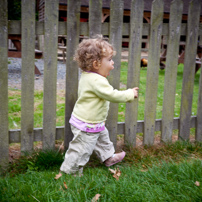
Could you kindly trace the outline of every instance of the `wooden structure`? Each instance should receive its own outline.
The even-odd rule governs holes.
[[[8,57],[21,58],[22,56],[21,49],[22,51],[21,44],[21,35],[8,35],[8,39],[10,39],[16,48],[16,50],[10,50],[9,48],[8,53]],[[42,57],[42,51],[36,50],[35,48],[35,58],[37,59],[41,59]],[[41,73],[35,64],[35,74],[40,75],[41,75]]]
[[[152,5],[153,0],[144,0],[143,17],[145,21],[150,22]],[[106,20],[110,15],[110,1],[108,0],[102,0],[102,14],[101,19],[102,23],[106,21]],[[59,0],[59,17],[62,21],[68,16],[66,15],[68,4],[67,0]],[[123,0],[123,16],[125,16],[126,17],[125,22],[128,22],[127,17],[131,16],[131,0]],[[82,19],[85,19],[86,16],[88,21],[88,15],[85,15],[85,14],[89,14],[89,0],[81,0],[81,4],[80,11],[81,15],[84,14],[85,18],[84,16]],[[39,13],[39,21],[44,21],[44,16],[45,0],[37,0],[37,6]],[[188,18],[188,11],[190,0],[182,0],[183,2],[182,19],[185,23],[186,22]],[[164,10],[163,19],[169,19],[170,13],[170,7],[172,0],[164,0]],[[201,13],[200,22],[202,22],[202,10]]]
[[[199,95],[197,109],[197,116],[191,116],[196,54],[198,43],[198,36],[202,36],[202,27],[200,23],[201,0],[192,0],[189,5],[188,20],[186,24],[181,23],[183,7],[183,0],[175,0],[171,3],[169,21],[170,23],[163,24],[164,8],[164,0],[154,0],[152,4],[150,24],[143,23],[142,19],[144,11],[144,1],[140,0],[131,0],[130,19],[130,23],[123,23],[124,3],[122,0],[111,0],[110,9],[110,22],[101,23],[102,13],[102,1],[98,0],[90,0],[89,5],[89,22],[80,22],[80,0],[68,0],[67,22],[58,22],[58,16],[59,0],[45,0],[45,22],[35,22],[35,0],[24,0],[22,6],[22,21],[7,21],[7,0],[0,0],[0,103],[0,155],[1,153],[0,165],[4,168],[8,163],[8,155],[9,143],[20,142],[22,151],[32,151],[34,141],[43,141],[43,148],[54,148],[56,139],[64,138],[66,149],[72,137],[69,121],[74,104],[77,98],[78,78],[78,68],[76,64],[72,59],[74,54],[75,49],[79,42],[79,35],[87,36],[97,34],[110,35],[110,41],[114,46],[117,52],[114,60],[116,68],[110,73],[109,81],[114,87],[118,89],[120,76],[122,35],[129,36],[129,48],[128,79],[127,88],[139,86],[140,72],[141,45],[142,35],[149,36],[150,43],[149,50],[146,91],[145,108],[145,120],[141,121],[137,121],[138,105],[138,99],[131,103],[127,103],[126,108],[126,112],[125,123],[117,123],[118,109],[118,104],[111,104],[108,120],[106,124],[110,132],[110,137],[116,146],[116,138],[117,134],[124,134],[125,142],[133,146],[136,146],[136,133],[143,132],[143,143],[151,146],[154,142],[154,135],[155,131],[161,131],[162,136],[161,140],[167,142],[172,140],[172,129],[179,129],[179,139],[184,140],[189,140],[190,128],[196,128],[196,140],[202,141],[202,76],[200,79]],[[8,55],[7,39],[10,34],[20,34],[22,38],[22,103],[21,130],[8,130],[8,82],[7,59]],[[34,98],[34,69],[35,35],[45,35],[44,56],[44,95],[43,128],[33,128]],[[67,35],[66,68],[65,127],[56,127],[56,76],[58,35]],[[168,36],[168,45],[166,58],[165,81],[163,104],[163,114],[161,120],[156,120],[156,112],[159,66],[161,42],[161,36]],[[174,106],[177,71],[180,36],[186,36],[186,41],[181,106],[180,118],[174,118]]]

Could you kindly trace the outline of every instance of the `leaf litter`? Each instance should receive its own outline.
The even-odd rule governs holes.
[[[119,180],[119,178],[121,174],[121,172],[119,168],[116,169],[115,167],[115,170],[109,168],[109,170],[113,175],[114,173],[113,177],[117,180]]]
[[[196,181],[195,184],[196,186],[200,186],[200,182]]]
[[[97,202],[98,201],[100,196],[102,196],[100,194],[96,194],[92,199],[91,202]]]
[[[56,179],[56,180],[60,178],[62,175],[62,173],[60,173],[56,175],[54,179]]]

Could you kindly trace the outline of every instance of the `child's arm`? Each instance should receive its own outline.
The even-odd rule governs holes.
[[[134,89],[129,89],[121,91],[114,89],[109,83],[107,79],[96,79],[93,86],[95,94],[99,97],[106,100],[117,103],[122,102],[129,102],[133,100],[134,100],[134,98],[138,97],[138,87],[132,88]]]

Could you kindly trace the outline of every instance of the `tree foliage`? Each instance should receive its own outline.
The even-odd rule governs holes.
[[[8,20],[21,20],[21,0],[8,0]]]

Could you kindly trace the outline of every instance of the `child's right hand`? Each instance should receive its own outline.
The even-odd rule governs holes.
[[[138,87],[134,87],[136,88],[133,88],[134,96],[134,98],[138,98],[138,92],[139,88]]]

